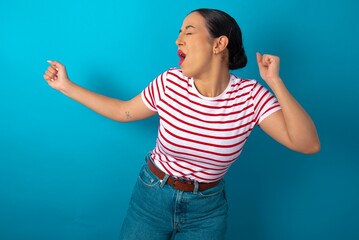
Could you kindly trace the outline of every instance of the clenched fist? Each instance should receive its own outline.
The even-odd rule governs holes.
[[[261,78],[270,86],[276,81],[280,80],[279,72],[280,66],[280,58],[276,56],[267,54],[260,55],[262,54],[258,53],[257,54],[257,63],[258,65]]]
[[[44,78],[51,87],[57,90],[61,91],[65,91],[67,86],[71,83],[71,82],[68,77],[65,66],[60,63],[56,61],[47,61],[50,65],[43,76]]]

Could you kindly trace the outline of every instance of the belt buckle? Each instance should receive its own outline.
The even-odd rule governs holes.
[[[194,182],[190,179],[182,177],[179,177],[176,179],[182,183],[192,183]]]
[[[175,176],[174,181],[172,186],[176,189],[183,191],[193,191],[193,185],[194,187],[193,181],[192,181],[189,179],[181,177],[176,177]]]
[[[175,181],[186,184],[191,184],[194,182],[189,179],[182,177],[177,177],[176,176]]]

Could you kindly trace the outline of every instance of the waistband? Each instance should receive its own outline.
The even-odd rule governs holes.
[[[202,183],[187,179],[179,178],[171,176],[169,176],[166,180],[166,174],[156,167],[151,158],[149,156],[147,159],[147,163],[148,167],[155,176],[164,181],[166,181],[166,185],[167,184],[178,190],[184,191],[187,192],[194,192],[197,184],[198,186],[198,191],[203,191],[211,188],[214,187],[219,184],[220,180],[215,182],[207,183]]]

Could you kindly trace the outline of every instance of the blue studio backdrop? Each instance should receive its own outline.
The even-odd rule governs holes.
[[[106,95],[127,100],[138,94],[159,74],[171,67],[176,67],[178,60],[175,41],[183,19],[190,11],[201,7],[216,8],[226,11],[237,20],[242,29],[249,62],[246,68],[234,73],[242,77],[259,79],[255,56],[256,51],[279,55],[281,59],[281,76],[292,93],[311,115],[317,126],[322,146],[320,153],[313,155],[305,155],[290,151],[256,129],[249,139],[240,158],[232,167],[226,176],[229,216],[228,240],[318,240],[350,240],[359,239],[359,220],[358,105],[357,90],[359,86],[358,59],[359,25],[357,0],[314,1],[304,0],[287,1],[283,0],[194,1],[142,0],[122,1],[114,0],[90,1],[0,0],[0,240],[34,239],[39,240],[113,240],[117,238],[136,178],[146,153],[155,146],[158,117],[131,123],[117,123],[99,115],[50,88],[42,77],[48,65],[47,60],[59,60],[66,65],[71,79],[84,87]]]

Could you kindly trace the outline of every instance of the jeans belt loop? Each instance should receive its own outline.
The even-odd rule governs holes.
[[[160,186],[162,189],[165,184],[166,184],[169,177],[170,176],[166,174],[163,179],[160,180]]]
[[[194,189],[193,193],[196,194],[198,193],[199,187],[199,183],[196,181],[194,181]]]

